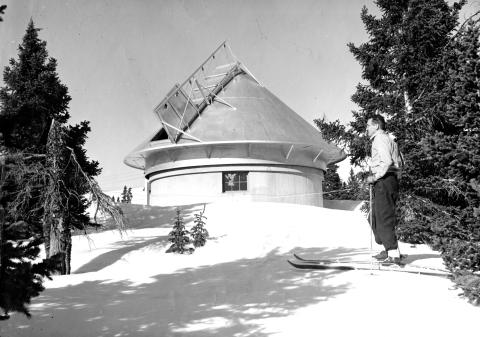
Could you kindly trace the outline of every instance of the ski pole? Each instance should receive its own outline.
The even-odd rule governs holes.
[[[373,204],[372,206],[373,198],[373,184],[369,184],[369,219],[371,231],[370,232],[370,255],[374,254],[373,253]],[[373,260],[371,260],[371,267],[373,270]]]
[[[373,207],[372,205],[373,197],[373,193],[372,188],[373,190],[373,185],[371,184],[369,184],[369,220],[371,229],[370,236],[370,248],[372,253],[373,251],[373,218],[372,211]]]

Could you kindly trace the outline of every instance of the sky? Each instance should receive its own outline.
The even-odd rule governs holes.
[[[175,83],[181,83],[201,64],[220,43],[227,40],[236,57],[251,71],[260,82],[312,125],[314,119],[325,117],[330,121],[338,119],[345,124],[350,120],[356,107],[350,98],[361,78],[361,67],[348,50],[347,43],[352,42],[357,45],[369,40],[359,16],[364,5],[374,14],[378,12],[372,0],[243,0],[47,0],[0,0],[7,8],[0,27],[0,68],[6,66],[10,58],[17,58],[18,48],[30,18],[40,30],[39,37],[46,42],[49,55],[58,61],[57,69],[61,82],[69,88],[71,123],[89,120],[92,130],[86,145],[87,155],[100,163],[103,171],[97,179],[104,190],[121,189],[124,185],[135,187],[144,185],[143,172],[124,165],[123,160],[128,153],[160,128],[160,123],[153,113],[153,107],[162,100]],[[344,179],[349,168],[346,159],[339,172]]]

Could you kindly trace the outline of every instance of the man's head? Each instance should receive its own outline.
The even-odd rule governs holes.
[[[384,118],[380,115],[375,115],[367,120],[367,133],[369,137],[371,137],[379,130],[384,130],[385,128],[385,122]]]

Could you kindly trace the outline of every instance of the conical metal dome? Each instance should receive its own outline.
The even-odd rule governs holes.
[[[344,154],[335,146],[325,141],[317,130],[280,100],[266,88],[260,84],[247,73],[242,72],[232,79],[217,96],[222,101],[215,101],[204,109],[201,113],[201,118],[197,118],[189,128],[188,134],[204,142],[254,141],[273,142],[279,142],[289,144],[310,145],[324,148],[323,156],[328,163],[335,162],[345,159]],[[176,143],[180,144],[193,141],[188,136],[182,135]],[[228,102],[229,106],[220,102]]]
[[[324,140],[319,132],[256,80],[246,67],[236,59],[224,41],[197,70],[181,84],[177,84],[155,108],[154,113],[158,116],[162,126],[158,132],[135,148],[124,160],[127,165],[144,170],[147,181],[148,200],[160,205],[182,202],[203,202],[231,196],[230,188],[237,181],[239,190],[244,191],[235,195],[248,196],[255,200],[291,202],[321,206],[323,173],[329,164],[343,160],[346,156],[342,150]],[[184,190],[189,190],[191,194],[184,195]]]

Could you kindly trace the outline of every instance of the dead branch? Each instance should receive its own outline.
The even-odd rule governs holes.
[[[90,195],[91,201],[93,203],[95,203],[95,210],[94,219],[97,223],[97,215],[99,211],[106,214],[110,215],[120,231],[124,231],[126,228],[126,221],[125,217],[121,208],[114,204],[109,196],[104,193],[101,189],[96,180],[88,176],[82,169],[75,156],[73,149],[69,147],[66,148],[70,151],[70,158],[76,169],[76,172],[83,178],[83,182],[87,185],[87,189]]]

